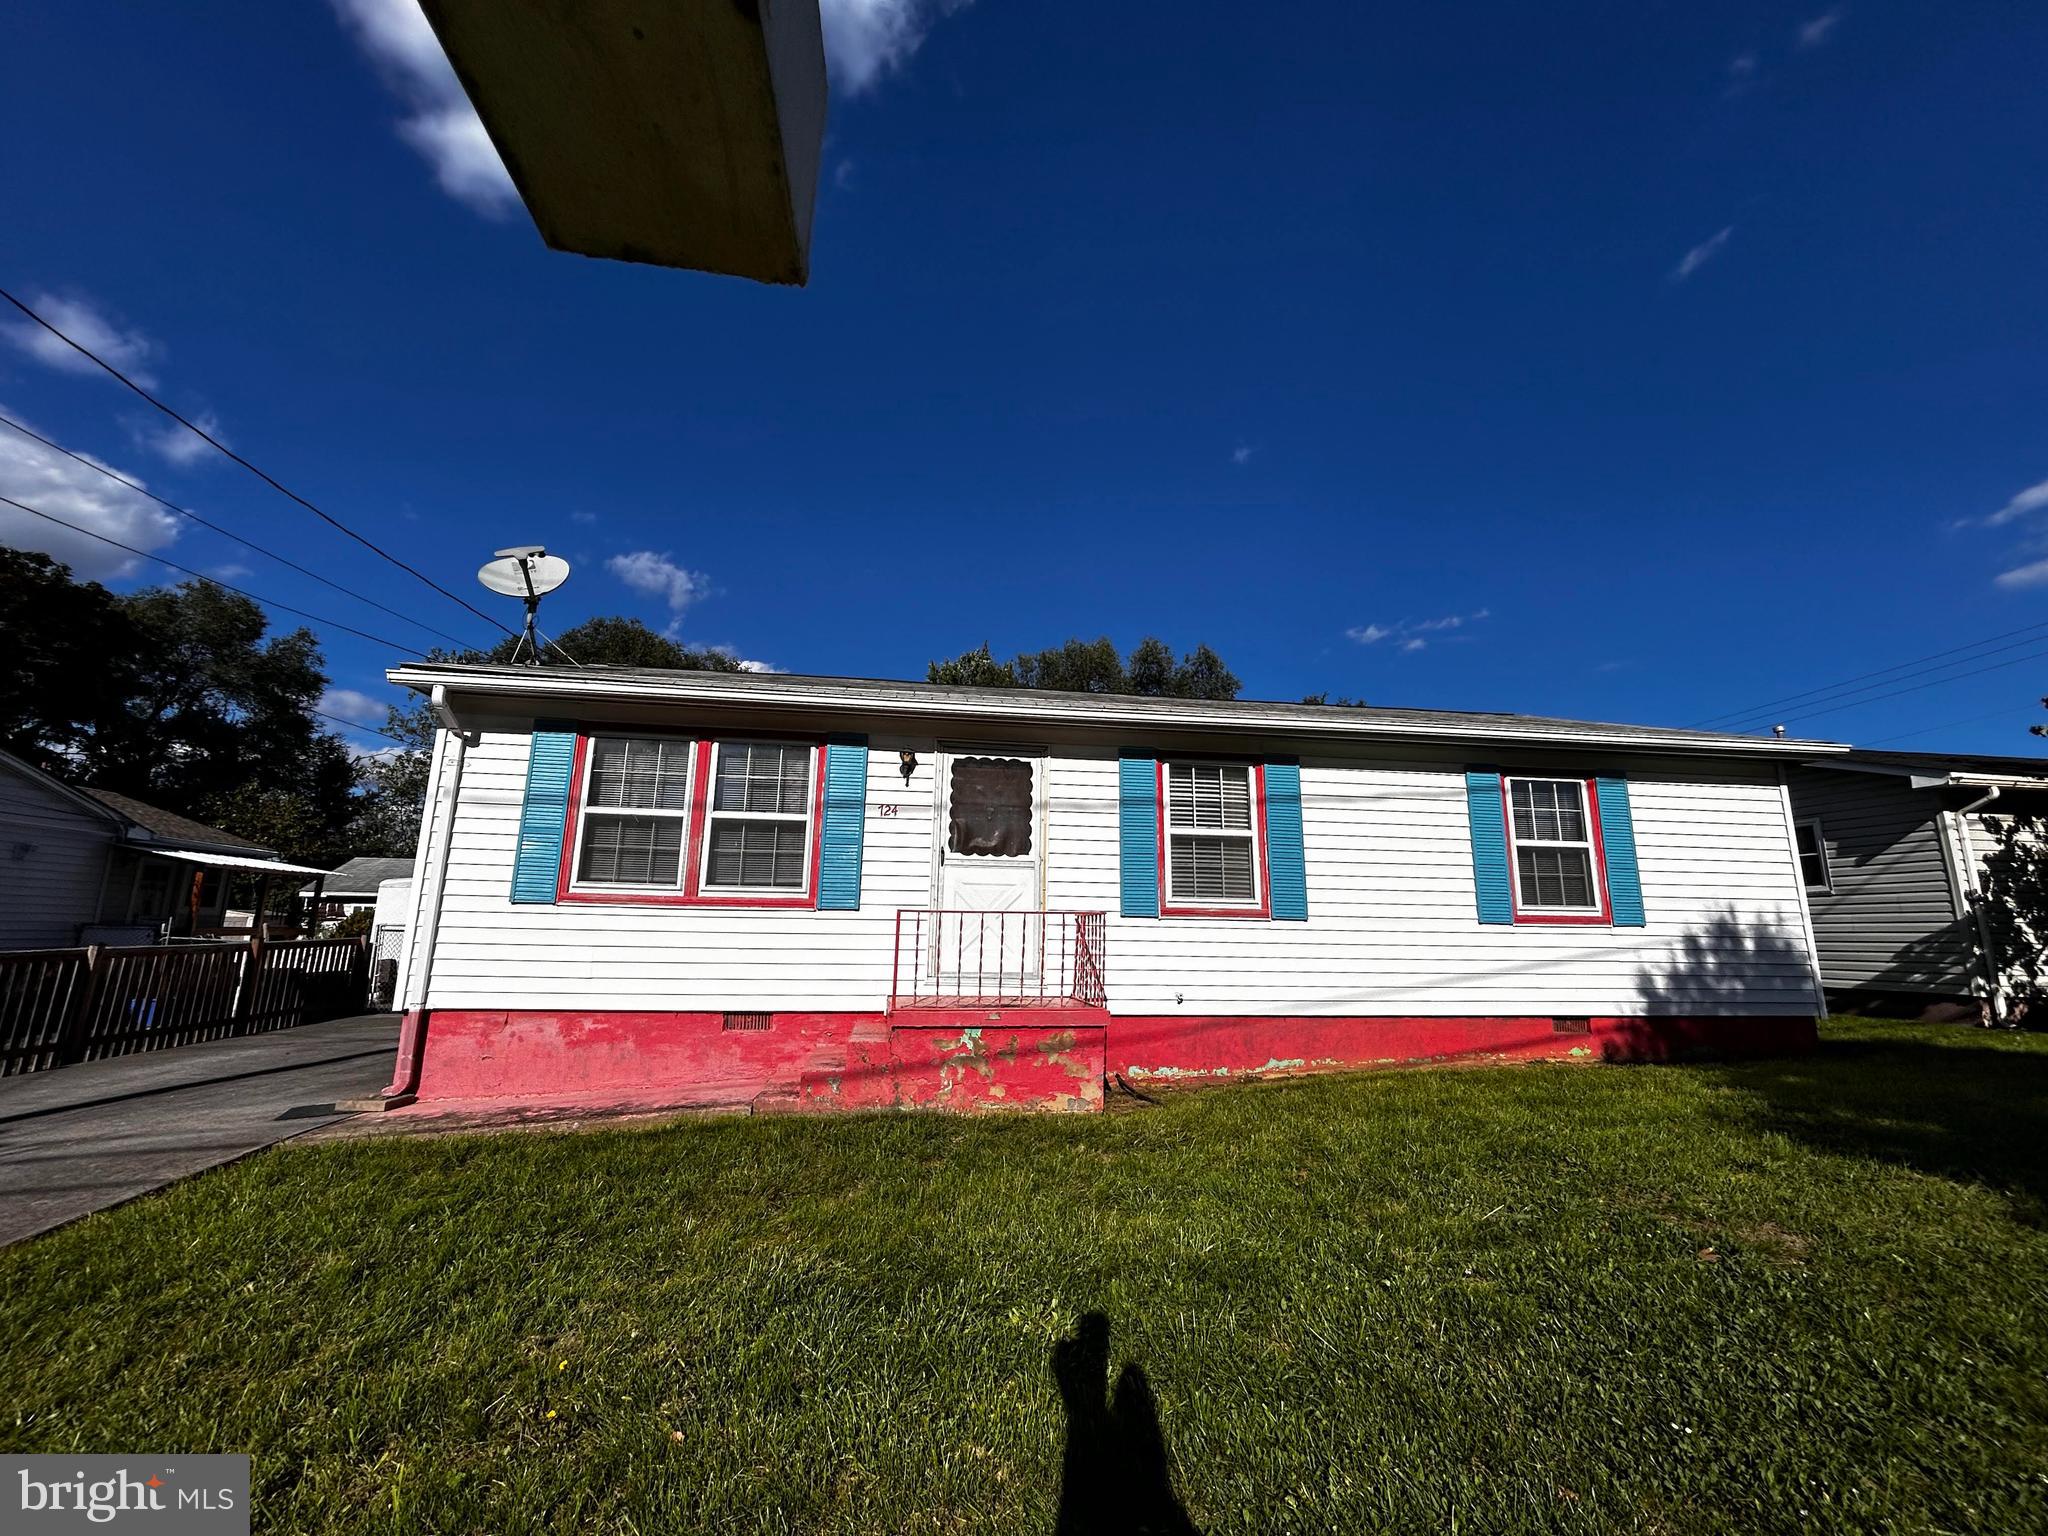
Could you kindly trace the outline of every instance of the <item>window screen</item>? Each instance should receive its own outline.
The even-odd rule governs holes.
[[[1595,913],[1601,909],[1583,782],[1577,780],[1509,779],[1509,809],[1513,835],[1519,909],[1527,911]]]
[[[1252,770],[1248,765],[1168,763],[1166,767],[1166,810],[1168,853],[1168,897],[1172,902],[1197,906],[1257,905],[1258,900],[1257,843],[1252,810]]]
[[[716,742],[701,886],[707,890],[752,890],[803,891],[808,883],[809,820],[812,808],[811,779],[813,750],[809,745],[768,742]]]
[[[1033,765],[1025,759],[963,758],[952,761],[949,778],[947,852],[965,856],[1020,857],[1033,853]]]
[[[597,737],[589,742],[576,879],[582,884],[667,889],[679,886],[688,813],[691,743],[671,739]]]

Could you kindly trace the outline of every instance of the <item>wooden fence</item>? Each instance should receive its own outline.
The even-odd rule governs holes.
[[[142,947],[91,946],[87,948],[0,953],[0,1077],[97,1059],[285,1028],[356,1012],[365,1005],[368,945],[360,938],[266,943],[213,943]]]

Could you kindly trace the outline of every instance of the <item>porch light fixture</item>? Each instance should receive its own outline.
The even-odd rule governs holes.
[[[907,785],[913,776],[918,766],[918,758],[914,751],[904,750],[899,753],[901,775]]]

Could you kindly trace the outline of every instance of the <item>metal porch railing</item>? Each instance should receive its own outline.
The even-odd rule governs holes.
[[[1104,912],[934,910],[905,908],[897,913],[890,1010],[925,1007],[1105,1006],[1104,955],[1106,916]]]

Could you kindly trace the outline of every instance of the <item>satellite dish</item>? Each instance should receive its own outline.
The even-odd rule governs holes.
[[[560,587],[571,573],[569,563],[560,557],[550,556],[539,548],[528,551],[504,552],[478,570],[478,579],[484,587],[498,594],[523,598],[541,596]]]
[[[541,597],[563,585],[571,570],[567,560],[547,554],[543,546],[520,546],[496,552],[498,556],[478,569],[478,579],[485,588],[497,594],[521,598],[525,607],[525,630],[512,658],[517,663],[522,653],[530,649],[534,666],[541,663],[540,639],[536,623]]]

